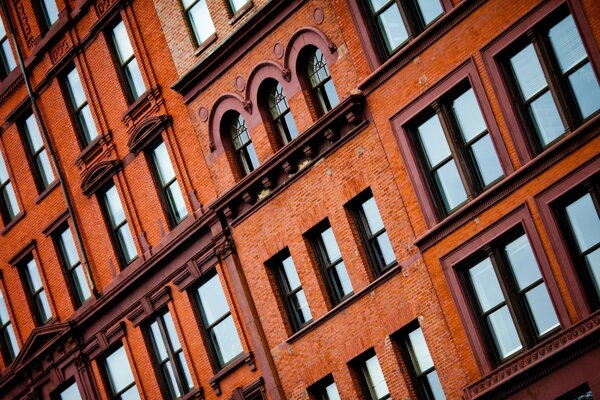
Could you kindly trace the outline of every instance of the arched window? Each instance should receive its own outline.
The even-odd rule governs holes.
[[[317,111],[321,116],[329,111],[339,103],[339,99],[335,88],[327,67],[327,64],[323,54],[320,49],[314,47],[314,50],[309,53],[308,64],[308,79],[311,87],[311,91],[317,108]]]
[[[289,107],[287,101],[283,88],[279,82],[273,80],[268,86],[267,95],[267,102],[274,129],[280,136],[283,145],[288,143],[298,136],[298,131],[293,117]]]
[[[259,166],[259,162],[244,119],[239,113],[234,112],[228,120],[227,128],[236,157],[244,175],[247,175]]]

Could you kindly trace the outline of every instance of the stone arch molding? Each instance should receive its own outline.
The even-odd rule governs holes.
[[[83,177],[81,188],[84,194],[89,197],[97,191],[115,175],[121,165],[119,161],[115,160],[108,160],[99,162],[90,168]]]
[[[225,93],[216,100],[210,111],[208,120],[209,138],[209,146],[211,151],[224,151],[225,145],[220,130],[222,118],[229,111],[238,111],[246,121],[249,130],[262,123],[261,113],[256,109],[261,105],[258,96],[261,85],[266,79],[272,78],[281,83],[287,96],[291,97],[301,89],[297,71],[299,57],[302,50],[308,46],[318,47],[323,53],[328,65],[333,65],[338,59],[337,46],[328,38],[326,34],[317,28],[306,26],[295,32],[291,37],[285,50],[283,66],[273,60],[266,60],[259,63],[253,68],[249,75],[243,97],[239,94],[230,92]]]

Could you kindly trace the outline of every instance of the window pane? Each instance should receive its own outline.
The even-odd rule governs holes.
[[[7,337],[9,338],[9,345],[11,346],[12,352],[15,357],[19,354],[20,349],[19,349],[14,331],[14,330],[11,323],[10,325],[8,325],[6,329],[7,333]]]
[[[67,389],[63,390],[60,394],[60,399],[63,400],[81,400],[81,397],[76,383],[72,383]]]
[[[83,104],[86,100],[85,94],[80,79],[79,75],[76,69],[73,69],[67,76],[67,81],[69,85],[70,92],[72,97],[73,103],[76,108]]]
[[[172,388],[176,397],[180,397],[181,394],[176,380],[172,365],[170,361],[169,361],[165,363],[164,368],[165,368],[167,373],[166,374],[170,382],[169,386]]]
[[[519,289],[523,289],[542,278],[539,267],[532,250],[530,244],[526,235],[522,235],[510,243],[504,248],[509,261],[511,269],[517,281]]]
[[[219,279],[218,275],[215,275],[198,289],[199,294],[202,307],[207,324],[210,325],[225,314],[229,312],[229,307]]]
[[[42,140],[38,125],[33,114],[25,120],[26,129],[28,138],[32,153],[35,153],[38,149],[42,148],[44,144]]]
[[[108,356],[106,359],[107,370],[108,376],[112,385],[114,393],[116,393],[122,390],[127,386],[134,382],[134,379],[124,347],[121,347]]]
[[[388,265],[396,260],[396,258],[391,245],[387,232],[384,232],[376,238],[377,242],[381,251],[385,264]]]
[[[341,400],[336,384],[335,385],[335,382],[327,386],[325,389],[326,396],[327,400]]]
[[[89,105],[85,105],[80,111],[80,119],[84,133],[87,145],[92,142],[98,135],[98,134],[91,112]]]
[[[298,136],[298,131],[292,114],[291,111],[284,115],[284,120],[289,132],[289,134],[292,140]]]
[[[457,169],[454,160],[449,161],[435,172],[435,178],[443,199],[447,211],[452,210],[464,202],[467,198],[464,186]]]
[[[579,35],[573,19],[571,15],[569,15],[549,30],[548,36],[558,60],[562,72],[565,72],[579,62],[587,57],[583,44]]]
[[[505,301],[504,297],[491,261],[488,257],[470,269],[469,270],[469,274],[478,299],[480,305],[483,312],[485,312],[497,305]]]
[[[299,309],[299,315],[301,318],[301,323],[304,323],[308,321],[312,320],[312,316],[304,291],[300,290],[294,295],[296,300],[297,306],[298,311]]]
[[[586,118],[595,112],[600,108],[600,87],[592,69],[592,65],[588,62],[568,77],[583,118]]]
[[[401,15],[397,5],[393,4],[386,10],[378,16],[378,20],[381,32],[387,48],[391,52],[408,39],[408,34]]]
[[[0,185],[8,180],[9,180],[9,176],[4,160],[4,158],[1,152],[0,153]]]
[[[242,8],[249,0],[229,0],[233,10],[235,12]]]
[[[174,216],[176,222],[179,222],[185,218],[188,214],[186,206],[178,182],[174,181],[171,185],[168,186],[167,191],[168,196]]]
[[[431,22],[443,13],[443,9],[439,0],[417,0],[417,3],[423,17],[425,25],[429,24]]]
[[[114,228],[125,220],[125,214],[115,186],[113,184],[105,193],[105,200],[108,206],[109,215],[112,222],[112,227]]]
[[[547,86],[547,82],[535,50],[533,44],[530,44],[510,59],[510,62],[524,99],[527,100],[542,89]]]
[[[451,155],[450,149],[445,136],[438,116],[436,114],[418,127],[419,137],[426,154],[430,166],[435,167],[442,161]]]
[[[350,294],[353,290],[351,282],[344,264],[342,261],[335,266],[335,270],[340,281],[343,296]]]
[[[150,330],[152,334],[152,338],[155,345],[159,359],[160,363],[168,358],[167,350],[161,334],[160,329],[156,321],[150,325]]]
[[[505,358],[521,349],[522,345],[515,327],[514,323],[507,306],[504,306],[488,316],[488,321],[493,335],[494,341],[501,357]]]
[[[7,72],[9,72],[16,68],[16,64],[9,41],[5,40],[2,44],[2,52],[7,65]]]
[[[42,290],[37,296],[37,301],[36,301],[39,306],[40,318],[42,323],[46,322],[47,321],[52,318],[52,315],[45,291]]]
[[[167,333],[173,349],[175,351],[180,351],[181,347],[175,327],[171,316],[170,312],[166,312],[163,316],[164,321]]]
[[[377,232],[384,228],[383,222],[380,216],[374,197],[368,198],[368,200],[361,204],[361,206],[365,214],[369,229],[372,234]]]
[[[581,252],[583,252],[600,242],[600,219],[590,194],[586,194],[566,207],[566,212],[573,232]]]
[[[0,325],[2,325],[9,321],[9,316],[5,301],[2,293],[0,290]]]
[[[550,331],[559,325],[558,318],[554,309],[545,284],[543,283],[528,291],[525,296],[530,310],[534,320],[539,337],[540,336]]]
[[[385,396],[389,394],[389,392],[382,370],[377,358],[377,356],[373,356],[366,361],[366,366],[373,389],[377,399],[380,399]]]
[[[188,389],[191,389],[193,386],[192,378],[189,371],[183,352],[180,352],[178,355],[179,360],[183,370],[186,383]]]
[[[208,39],[211,35],[215,33],[215,28],[205,0],[199,0],[188,12],[189,18],[199,44]],[[190,1],[184,1],[184,3],[190,3]]]
[[[3,191],[3,198],[8,210],[9,218],[12,220],[20,211],[14,191],[11,183],[9,182],[5,187]]]
[[[428,374],[426,378],[433,395],[433,400],[443,400],[447,398],[444,393],[436,370],[435,370]]]
[[[120,396],[120,400],[139,400],[140,398],[138,391],[136,386],[133,386]]]
[[[133,51],[123,20],[117,24],[113,30],[113,35],[117,51],[121,64],[124,64],[129,58],[133,56]]]
[[[473,89],[470,89],[453,101],[452,107],[464,139],[468,142],[481,133],[487,130],[482,114],[474,94]]]
[[[562,136],[565,130],[564,126],[557,109],[554,99],[549,91],[530,104],[530,114],[533,120],[534,125],[542,143],[544,146],[550,143],[560,136]]]
[[[333,262],[341,258],[341,254],[335,238],[331,227],[330,227],[320,234],[328,257],[330,262]]]
[[[425,371],[434,366],[430,353],[421,328],[419,328],[409,333],[408,336],[410,342],[411,350],[411,357],[414,357],[413,362],[418,373],[421,373]]]
[[[40,171],[42,174],[42,179],[44,183],[44,188],[54,181],[54,176],[48,156],[46,150],[39,153],[37,161],[39,166]]]
[[[130,85],[134,99],[136,99],[146,91],[146,89],[139,67],[136,59],[135,58],[128,63],[126,68],[128,76],[130,80]]]
[[[331,107],[332,108],[338,105],[339,103],[339,98],[332,79],[329,79],[324,85],[324,87],[329,103]]]
[[[32,292],[34,292],[41,288],[42,288],[42,284],[35,260],[32,259],[32,260],[27,263],[26,266],[28,276],[30,281]]]
[[[251,163],[251,171],[257,168],[260,164],[255,151],[254,147],[252,143],[251,143],[246,146],[246,147]]]
[[[501,166],[490,135],[488,133],[471,146],[472,152],[479,172],[484,185],[487,186],[499,178],[504,175],[504,173]]]
[[[130,229],[128,224],[126,222],[117,232],[117,234],[121,247],[126,262],[130,262],[137,257],[137,252]]]
[[[60,238],[62,245],[63,250],[69,267],[79,263],[79,258],[78,254],[70,228],[68,228],[60,234]]]
[[[297,272],[291,256],[283,260],[282,263],[289,287],[291,291],[301,286],[300,280],[297,274]]]
[[[593,285],[595,288],[597,295],[600,296],[600,248],[586,256],[586,262],[588,266],[592,280]]]
[[[164,142],[161,142],[153,151],[154,158],[160,180],[163,185],[167,184],[170,181],[175,178],[175,174]]]
[[[91,297],[91,294],[87,280],[82,267],[80,266],[73,270],[73,277],[76,288],[78,292],[79,298],[81,302],[85,301]]]
[[[224,364],[232,360],[243,351],[233,319],[231,315],[230,315],[213,328],[212,333],[217,345],[222,360]]]
[[[58,18],[59,13],[57,7],[55,0],[43,0],[43,5],[45,9],[49,24],[52,25]]]

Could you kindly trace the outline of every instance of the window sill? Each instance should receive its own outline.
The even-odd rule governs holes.
[[[59,180],[55,179],[48,187],[35,198],[34,202],[37,204],[39,203],[46,197],[58,186],[59,186]]]
[[[285,342],[290,344],[295,342],[326,322],[354,303],[358,301],[397,274],[401,271],[403,266],[399,264],[397,264],[388,270],[377,279],[372,282],[361,290],[357,292],[353,295],[347,298],[323,315],[298,331],[288,338]],[[410,265],[414,261],[412,256],[403,264]]]
[[[212,35],[199,44],[194,53],[196,57],[200,56],[205,50],[217,40],[217,35],[218,34],[214,33]]]
[[[22,211],[14,217],[8,224],[6,224],[0,233],[2,235],[4,235],[26,215],[25,211]]]
[[[226,365],[211,378],[208,381],[212,389],[215,391],[216,395],[221,395],[221,391],[219,383],[223,379],[228,375],[239,368],[244,364],[248,365],[251,371],[257,370],[254,362],[254,358],[251,352],[243,353]]]
[[[248,0],[247,3],[234,13],[228,21],[229,24],[232,25],[244,16],[253,6],[254,5],[252,0]]]

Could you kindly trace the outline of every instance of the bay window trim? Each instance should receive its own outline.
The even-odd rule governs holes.
[[[435,102],[448,96],[463,85],[469,85],[473,92],[490,137],[494,149],[504,176],[489,184],[477,193],[478,197],[489,190],[514,171],[512,164],[482,83],[477,70],[474,59],[471,58],[434,84],[429,90],[395,114],[391,119],[393,132],[408,169],[408,175],[420,204],[427,224],[431,228],[449,216],[440,211],[440,203],[435,197],[436,190],[432,190],[429,179],[423,169],[419,146],[415,146],[415,139],[412,127],[416,121],[429,111]],[[453,208],[452,213],[456,212],[466,204]]]
[[[519,161],[524,164],[539,156],[542,152],[537,152],[531,141],[531,134],[523,122],[521,113],[514,103],[511,86],[507,79],[502,62],[502,58],[518,41],[523,39],[532,28],[547,25],[548,21],[558,15],[566,15],[567,9],[574,20],[579,34],[596,78],[600,83],[600,51],[596,45],[595,40],[584,11],[579,1],[573,0],[551,0],[540,3],[516,23],[482,49],[482,56],[485,68],[490,78],[492,87],[497,95],[498,102],[507,124],[507,130],[514,144]],[[565,134],[544,148],[543,153],[548,151],[570,134]],[[574,128],[582,126],[580,124]]]
[[[502,241],[515,230],[522,229],[528,240],[558,319],[561,329],[566,329],[572,325],[563,299],[536,228],[530,213],[526,205],[521,205],[505,214],[501,219],[493,223],[452,251],[439,259],[462,322],[477,363],[482,373],[487,374],[496,368],[497,364],[490,352],[495,350],[488,345],[485,330],[482,330],[477,316],[474,315],[474,304],[470,292],[465,285],[462,267],[479,255],[487,244],[498,241]],[[545,336],[541,336],[537,342],[544,341]]]

